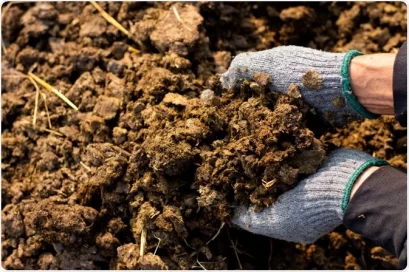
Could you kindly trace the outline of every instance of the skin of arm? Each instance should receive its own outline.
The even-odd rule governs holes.
[[[352,199],[354,195],[357,191],[360,186],[364,183],[367,178],[377,170],[380,168],[376,166],[372,166],[362,173],[355,182],[351,191],[350,197],[350,201]]]
[[[394,115],[393,88],[393,68],[396,56],[394,53],[378,53],[380,54],[375,54],[359,56],[352,59],[350,66],[350,74],[352,91],[360,103],[362,105],[369,111],[375,114],[386,115]],[[370,167],[360,175],[354,184],[350,196],[350,200],[352,198],[359,188],[371,174],[375,172],[380,167]]]
[[[352,91],[360,103],[362,105],[371,113],[383,115],[394,115],[393,88],[393,68],[396,56],[394,53],[380,53],[376,54],[364,55],[353,58],[350,64],[350,75]]]

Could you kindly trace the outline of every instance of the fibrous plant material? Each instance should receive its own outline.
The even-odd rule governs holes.
[[[34,108],[33,119],[33,123],[34,127],[36,125],[37,115],[38,108],[38,104],[40,93],[39,87],[38,86],[34,79],[32,77],[28,77],[31,82],[32,83],[36,90],[35,104]]]
[[[36,66],[37,65],[33,65],[30,69],[27,75],[20,73],[15,74],[17,75],[5,75],[6,78],[26,78],[32,83],[36,90],[34,108],[32,125],[35,126],[37,122],[37,114],[38,110],[39,96],[41,95],[43,99],[47,117],[48,124],[50,129],[52,129],[52,127],[49,113],[46,99],[46,95],[41,92],[38,85],[39,84],[45,88],[49,91],[57,95],[61,99],[77,111],[78,107],[73,104],[70,100],[56,89],[49,84],[32,73]]]
[[[302,245],[261,237],[236,228],[228,222],[236,205],[256,205],[260,209],[273,203],[279,195],[315,169],[323,153],[312,125],[322,128],[309,115],[313,113],[290,94],[282,95],[265,91],[262,83],[248,82],[239,90],[223,90],[211,75],[225,72],[232,58],[241,52],[263,50],[281,45],[296,44],[330,51],[395,52],[406,38],[406,6],[401,3],[366,2],[308,3],[255,3],[199,2],[185,3],[163,2],[107,2],[99,5],[130,33],[126,36],[105,20],[90,2],[60,2],[13,3],[2,18],[2,34],[8,51],[2,57],[2,266],[7,269],[227,269],[298,269],[393,268],[393,262],[366,240],[344,229],[338,229],[311,245]],[[336,145],[360,148],[403,168],[406,164],[406,132],[395,127],[394,123],[383,119],[354,125],[331,136]],[[39,97],[36,126],[32,125],[36,95],[30,81],[5,76],[10,70],[27,74],[34,62],[38,64],[35,74],[55,87],[81,110],[74,111],[61,104],[60,98],[47,94],[49,113],[43,112]],[[304,169],[295,161],[299,155],[306,157],[310,167]],[[308,152],[320,154],[310,159]],[[53,130],[49,130],[48,119],[52,122]],[[139,49],[138,53],[128,43]]]
[[[127,36],[129,35],[129,31],[124,28],[120,23],[102,9],[100,5],[96,2],[95,1],[91,1],[91,3],[101,14],[107,21],[113,25]]]
[[[1,13],[2,19],[6,13],[13,3],[11,0],[3,9]],[[5,54],[7,54],[7,49],[3,38],[1,35],[1,43],[4,55]]]
[[[131,35],[130,34],[130,32],[126,29],[116,20],[106,12],[103,9],[98,3],[94,1],[90,1],[93,6],[98,10],[103,18],[119,30],[127,36]],[[136,53],[140,53],[140,50],[137,49],[129,45],[127,50],[130,52]]]
[[[64,95],[59,91],[45,81],[40,78],[31,72],[29,72],[28,75],[29,77],[33,78],[36,82],[42,86],[50,92],[55,94],[56,95],[65,102],[71,107],[75,110],[78,111],[78,107],[73,103]]]

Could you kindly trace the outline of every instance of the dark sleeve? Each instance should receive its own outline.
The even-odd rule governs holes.
[[[393,78],[393,88],[394,104],[395,116],[397,120],[401,126],[406,127],[407,125],[407,46],[406,41],[399,50],[394,63]]]
[[[395,254],[399,259],[399,265],[402,269],[406,267],[407,257],[406,249],[407,231],[407,174],[388,166],[384,166],[373,173],[361,186],[350,201],[344,215],[343,223],[349,229],[371,240],[375,243],[391,253]]]

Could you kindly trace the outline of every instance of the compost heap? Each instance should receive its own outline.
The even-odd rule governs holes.
[[[19,3],[3,8],[2,33],[6,49],[2,56],[2,266],[8,269],[147,269],[322,268],[327,269],[396,268],[396,258],[353,233],[340,228],[311,245],[299,245],[250,234],[231,227],[228,223],[236,204],[253,204],[260,208],[270,205],[282,192],[293,187],[300,178],[315,171],[325,156],[324,147],[348,146],[367,151],[402,169],[406,169],[406,132],[390,118],[354,123],[344,129],[324,134],[319,141],[320,131],[312,128],[313,112],[302,101],[295,85],[291,86],[285,95],[265,91],[269,77],[259,74],[236,90],[223,90],[214,74],[226,71],[233,56],[243,51],[265,49],[284,44],[296,44],[333,51],[360,50],[364,52],[395,52],[406,39],[406,6],[401,3],[317,3],[301,6],[294,3],[193,3],[99,3],[130,32],[128,37],[107,22],[90,3],[61,2],[57,3]],[[45,105],[40,94],[36,127],[32,124],[36,92],[31,82],[23,77],[35,63],[34,72],[63,93],[80,108],[76,112],[57,97],[42,89],[47,96]]]

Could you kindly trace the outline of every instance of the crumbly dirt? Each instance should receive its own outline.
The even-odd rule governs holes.
[[[407,132],[406,128],[402,128],[392,117],[383,116],[377,120],[366,120],[362,122],[354,122],[350,124],[345,128],[336,130],[332,132],[325,134],[322,138],[324,141],[337,147],[344,147],[353,148],[369,152],[371,154],[375,157],[388,161],[391,165],[403,170],[407,170],[407,157],[406,153],[407,145]]]
[[[265,91],[265,85],[272,79],[263,74],[254,74],[254,81],[244,83],[239,90],[222,90],[214,74],[226,71],[232,58],[240,52],[268,49],[278,45],[293,44],[339,52],[354,49],[364,52],[395,52],[406,39],[406,5],[394,2],[316,3],[248,3],[100,2],[101,6],[131,32],[128,37],[104,20],[89,2],[13,3],[2,17],[2,35],[6,50],[2,56],[2,266],[7,269],[325,269],[396,269],[397,259],[365,239],[341,227],[311,245],[294,244],[255,235],[232,227],[227,223],[236,204],[253,204],[260,208],[270,205],[280,193],[293,187],[300,178],[314,172],[324,158],[325,151],[339,146],[358,148],[385,160],[406,171],[406,132],[391,118],[369,120],[323,134],[310,109],[301,100],[296,86],[291,86],[285,96]],[[43,89],[52,126],[50,133],[45,103],[40,96],[36,128],[32,124],[36,91],[28,79],[12,76],[19,72],[27,73],[33,64],[38,64],[35,73],[66,95],[80,110],[76,111]],[[129,46],[139,49],[140,54],[129,50]]]
[[[317,72],[313,70],[307,72],[302,76],[302,80],[303,86],[310,90],[318,90],[322,88],[322,80],[321,75]]]
[[[346,104],[345,103],[345,99],[343,97],[339,96],[335,97],[331,102],[336,108],[340,109],[344,108]]]

